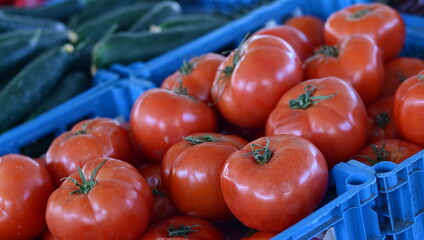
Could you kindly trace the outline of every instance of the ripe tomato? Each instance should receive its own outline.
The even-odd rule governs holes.
[[[398,139],[392,138],[388,138],[386,139],[381,139],[366,146],[356,155],[354,157],[355,159],[368,165],[373,165],[379,162],[385,161],[389,161],[393,162],[397,164],[403,161],[424,149],[422,147],[413,143]]]
[[[419,74],[409,78],[400,85],[394,95],[394,101],[393,114],[395,122],[400,134],[404,139],[419,145],[424,146],[424,127],[423,123],[424,115],[424,69]]]
[[[179,87],[181,81],[187,89],[189,95],[195,97],[201,101],[206,103],[210,103],[212,99],[210,93],[212,85],[216,72],[218,68],[221,63],[225,58],[224,56],[214,53],[209,53],[192,59],[188,62],[184,62],[183,66],[177,71],[171,75],[166,78],[162,83],[161,88],[172,90]]]
[[[233,135],[226,135],[215,133],[196,133],[185,138],[171,147],[167,152],[162,163],[162,177],[165,186],[170,197],[179,210],[186,215],[198,216],[213,221],[223,221],[232,219],[233,217],[224,200],[221,192],[220,177],[224,163],[229,155],[245,146],[248,142],[240,137]]]
[[[382,96],[393,96],[396,90],[402,82],[408,78],[418,74],[422,70],[424,69],[424,60],[418,58],[408,57],[401,57],[393,59],[385,64],[385,84],[384,84]]]
[[[176,208],[170,199],[164,188],[162,179],[161,174],[161,164],[155,163],[150,163],[142,165],[137,169],[145,179],[150,186],[153,192],[154,200],[153,213],[150,220],[150,225],[166,219],[173,216],[177,216],[178,212]]]
[[[231,211],[239,221],[248,227],[267,232],[280,232],[313,212],[325,195],[328,182],[328,173],[326,161],[321,152],[309,141],[300,137],[288,135],[277,135],[279,136],[262,137],[250,143],[240,150],[229,156],[224,166],[221,177],[221,186],[224,199]]]
[[[394,97],[384,97],[379,99],[373,103],[367,106],[368,123],[367,126],[367,139],[366,143],[370,143],[385,138],[400,138],[399,134],[395,124],[393,120],[393,107]]]
[[[384,66],[379,49],[371,38],[361,35],[353,35],[343,39],[333,46],[329,46],[325,45],[319,48],[319,50],[305,62],[305,66],[304,79],[322,78],[329,76],[337,77],[350,83],[360,95],[366,105],[376,100],[381,94],[383,88],[384,76]]]
[[[288,134],[303,137],[313,142],[324,155],[330,168],[339,162],[347,160],[361,149],[365,143],[366,137],[367,116],[365,107],[360,97],[350,84],[336,77],[327,77],[325,78],[308,80],[294,87],[282,96],[278,104],[269,117],[266,128],[266,135]]]
[[[277,233],[261,232],[257,232],[252,235],[247,237],[242,238],[241,240],[268,240],[277,235]]]
[[[23,155],[17,154],[8,154],[0,157],[0,174],[1,178],[0,185],[0,240],[30,240],[41,234],[46,226],[45,216],[45,212],[48,198],[53,190],[51,179],[47,171],[43,166],[32,159]]]
[[[325,42],[330,45],[334,45],[342,39],[353,34],[363,34],[368,36],[375,40],[376,43],[382,51],[383,59],[386,62],[398,56],[403,46],[405,39],[405,25],[399,13],[387,5],[379,3],[370,3],[368,4],[357,4],[349,6],[330,15],[324,25],[324,34]]]
[[[41,6],[48,0],[16,0],[14,1],[9,1],[10,3],[13,2],[14,6],[20,8],[31,8]]]
[[[303,16],[298,16],[290,18],[284,23],[287,25],[292,26],[298,29],[299,30],[306,36],[313,47],[317,47],[323,45],[324,43],[324,38],[323,34],[324,30],[324,21],[314,16],[308,15],[301,15]]]
[[[237,126],[252,128],[264,128],[267,117],[277,103],[279,98],[289,89],[298,83],[302,81],[303,70],[301,62],[291,46],[283,40],[274,36],[264,35],[257,35],[250,38],[239,48],[232,52],[220,66],[212,87],[212,96],[219,111],[225,119]]]
[[[89,161],[99,157],[107,157],[116,158],[130,163],[136,166],[140,164],[136,155],[135,147],[128,131],[123,128],[117,120],[106,118],[95,118],[81,121],[73,126],[71,130],[63,133],[54,140],[48,150],[46,156],[46,167],[51,175],[56,188],[61,184],[60,179],[68,176]]]
[[[292,26],[288,25],[278,25],[280,26],[275,26],[267,28],[263,28],[254,33],[253,35],[270,35],[278,37],[284,40],[291,45],[301,60],[303,61],[311,54],[313,50],[313,46],[307,37],[303,32]]]
[[[157,162],[161,162],[166,151],[175,143],[181,140],[183,137],[196,132],[214,132],[217,127],[217,120],[214,111],[206,104],[192,97],[177,91],[175,92],[165,89],[156,88],[148,90],[138,97],[131,110],[130,119],[131,132],[142,154],[152,161]]]
[[[48,201],[46,213],[46,218],[48,227],[52,235],[60,239],[74,240],[89,239],[136,239],[142,235],[148,225],[153,206],[153,196],[150,187],[145,180],[133,166],[123,161],[110,158],[97,158],[85,164],[82,169],[72,174],[65,180],[61,186],[52,193]]]
[[[159,239],[164,240],[186,240],[184,239],[193,240],[223,240],[225,239],[222,233],[209,222],[199,217],[191,216],[176,216],[170,218],[151,226],[146,232],[139,240],[155,240]]]

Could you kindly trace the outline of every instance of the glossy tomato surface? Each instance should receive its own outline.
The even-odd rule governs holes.
[[[324,36],[326,44],[333,45],[335,44],[345,37],[355,34],[361,34],[369,36],[376,41],[377,45],[381,48],[384,62],[386,62],[398,56],[404,44],[405,38],[405,25],[400,15],[397,11],[385,4],[379,3],[369,3],[367,4],[357,4],[349,6],[333,13],[329,16],[324,26]]]
[[[157,89],[149,90],[140,95],[134,104],[131,111],[130,118],[131,131],[137,145],[143,155],[153,162],[161,162],[163,157],[168,149],[174,144],[182,139],[183,137],[196,132],[212,132],[216,131],[217,125],[217,120],[214,111],[206,104],[192,97],[165,89]]]
[[[107,157],[116,158],[130,163],[136,166],[140,164],[139,156],[136,153],[135,147],[128,131],[116,120],[108,118],[96,118],[81,121],[74,125],[71,130],[61,134],[53,141],[46,154],[46,166],[53,179],[53,182],[57,188],[61,183],[60,179],[68,176],[89,161],[99,157]]]
[[[223,166],[227,158],[234,152],[245,146],[248,142],[240,137],[233,135],[226,135],[215,133],[196,133],[189,136],[172,146],[167,152],[162,163],[162,176],[169,195],[176,206],[183,214],[197,216],[213,221],[224,221],[232,219],[233,217],[225,202],[221,191],[220,178]]]
[[[0,240],[28,240],[33,239],[42,233],[46,226],[45,213],[48,197],[53,190],[51,179],[46,169],[34,160],[21,154],[8,154],[0,157]]]
[[[146,229],[148,225],[153,206],[153,195],[150,187],[134,166],[123,161],[110,158],[97,158],[85,164],[82,168],[82,174],[87,182],[91,182],[91,187],[86,187],[86,191],[81,191],[74,181],[82,185],[86,186],[78,172],[74,172],[70,177],[65,180],[62,185],[51,194],[48,201],[46,213],[46,218],[48,227],[53,236],[59,239],[79,240],[84,239],[126,239],[130,240],[139,238]]]
[[[394,97],[383,97],[374,102],[366,107],[367,109],[368,120],[367,131],[367,144],[381,139],[388,138],[399,138],[400,136],[395,123],[393,119],[393,109]]]
[[[199,217],[191,216],[176,216],[158,223],[150,227],[146,232],[139,240],[159,240],[157,239],[166,240],[223,240],[225,239],[222,233],[213,225],[209,222]]]
[[[219,111],[226,120],[235,125],[250,128],[264,128],[267,117],[277,103],[279,98],[289,89],[301,81],[302,81],[303,72],[302,63],[293,49],[288,43],[278,37],[265,35],[258,35],[250,38],[239,48],[231,53],[223,63],[219,67],[212,89],[212,96]]]
[[[323,44],[324,44],[324,21],[319,18],[316,17],[311,15],[300,15],[302,16],[298,16],[290,18],[284,23],[287,25],[292,26],[298,29],[299,30],[306,36],[313,47],[317,47]]]
[[[373,103],[382,93],[384,81],[384,64],[381,57],[379,48],[372,39],[366,36],[358,35],[353,35],[348,37],[344,38],[335,45],[331,46],[326,45],[319,48],[319,50],[305,62],[305,66],[304,79],[322,78],[330,76],[337,77],[350,83],[360,95],[365,104]]]
[[[188,94],[195,97],[201,101],[207,103],[211,103],[212,100],[211,95],[211,88],[218,68],[221,63],[226,58],[219,54],[213,53],[209,53],[191,59],[189,62],[184,62],[183,66],[177,71],[171,75],[166,78],[162,83],[161,88],[170,89],[170,90],[177,89],[180,85],[180,80],[187,89]]]
[[[423,122],[424,116],[424,68],[419,74],[409,78],[400,85],[395,93],[394,100],[393,114],[396,125],[401,135],[404,139],[424,147],[424,126]]]
[[[240,150],[232,154],[225,163],[221,177],[221,186],[224,198],[228,206],[237,219],[248,227],[267,232],[280,232],[313,212],[322,200],[326,192],[328,181],[328,172],[325,158],[318,149],[309,141],[300,137],[288,135],[279,135],[260,138],[250,143]]]
[[[359,95],[350,84],[336,77],[325,77],[327,78],[313,79],[302,82],[288,91],[280,100],[278,104],[269,117],[266,128],[266,133],[268,136],[281,134],[287,134],[304,137],[314,143],[324,155],[330,168],[341,161],[346,161],[360,150],[365,145],[367,126],[367,118],[366,109]]]

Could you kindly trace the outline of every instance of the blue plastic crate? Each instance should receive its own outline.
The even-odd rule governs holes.
[[[424,180],[424,150],[398,164],[390,162],[380,162],[373,166],[368,166],[355,160],[347,162],[351,165],[368,171],[376,176],[379,195],[376,203],[375,210],[378,213],[381,230],[387,235],[387,239],[402,240],[424,239],[424,190],[423,186]]]
[[[128,119],[132,105],[138,96],[146,90],[154,87],[153,82],[136,79],[124,79],[112,83],[95,87],[81,94],[69,101],[61,105],[34,119],[24,123],[19,126],[14,128],[0,136],[0,156],[9,153],[22,153],[22,148],[30,144],[40,142],[47,136],[51,138],[58,135],[67,130],[80,120],[88,118],[101,117],[113,117],[122,116],[126,121]]]

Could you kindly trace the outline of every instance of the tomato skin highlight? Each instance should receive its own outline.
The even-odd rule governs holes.
[[[98,170],[94,177],[97,182],[88,193],[70,193],[79,189],[70,179],[65,179],[61,186],[50,195],[47,206],[46,217],[48,227],[52,235],[60,239],[78,240],[85,239],[136,239],[141,236],[147,228],[153,207],[153,196],[150,187],[134,166],[121,160],[109,158],[97,158],[85,164],[82,169],[83,174],[86,179],[90,179],[93,174],[94,169],[104,162]],[[69,176],[82,184],[81,178],[78,172],[75,172]]]
[[[1,178],[0,185],[0,240],[30,240],[41,234],[46,227],[45,212],[49,196],[53,190],[51,179],[46,169],[40,164],[34,160],[26,156],[19,154],[8,154],[0,157],[0,174]]]
[[[327,161],[329,168],[340,162],[349,160],[356,153],[365,145],[367,126],[367,116],[366,109],[361,98],[354,88],[346,82],[336,77],[326,77],[324,78],[307,80],[299,84],[291,89],[282,96],[278,104],[270,115],[267,122],[266,131],[267,136],[286,134],[303,137],[315,144],[325,157]],[[316,86],[312,96],[327,96],[329,99],[318,100],[306,109],[290,108],[290,100],[298,100],[299,97],[305,94],[305,87]]]
[[[305,62],[304,79],[308,79],[321,78],[330,76],[337,77],[351,84],[359,94],[366,105],[371,103],[377,99],[382,93],[384,81],[384,64],[382,60],[380,51],[374,40],[366,36],[360,35],[352,35],[344,38],[335,45],[322,47]]]
[[[371,3],[367,4],[357,4],[349,6],[333,13],[327,18],[324,27],[324,37],[326,44],[333,45],[345,37],[355,34],[363,34],[368,36],[375,40],[376,43],[382,51],[383,61],[386,62],[398,56],[405,42],[405,24],[399,13],[387,5],[380,3]]]
[[[183,137],[196,132],[215,132],[217,128],[217,119],[213,110],[206,104],[189,96],[175,93],[169,90],[156,88],[149,90],[140,95],[134,104],[131,111],[130,118],[131,131],[137,145],[143,155],[149,160],[153,162],[161,162],[163,157],[168,149],[175,143],[181,140]]]
[[[215,102],[218,110],[227,121],[237,126],[249,128],[262,128],[265,126],[267,117],[277,103],[279,98],[289,89],[298,83],[302,81],[303,71],[302,64],[299,58],[291,46],[286,42],[278,37],[266,35],[257,35],[250,38],[242,45],[241,49],[233,51],[219,67],[212,88],[212,96]],[[226,69],[233,69],[232,74],[226,74]],[[239,61],[233,61],[235,56],[239,56]]]
[[[317,148],[309,141],[300,137],[288,135],[279,135],[260,138],[250,143],[240,150],[233,153],[227,160],[224,166],[221,177],[221,186],[224,198],[228,206],[238,220],[248,227],[267,232],[281,232],[314,211],[325,195],[328,182],[328,172],[325,158]],[[272,152],[270,160],[266,163],[260,164],[249,154],[252,150],[254,143],[265,147],[269,139],[269,148]]]
[[[419,74],[411,77],[404,81],[398,88],[395,93],[394,98],[393,114],[395,123],[403,139],[424,147],[424,127],[423,123],[424,115],[424,68]]]

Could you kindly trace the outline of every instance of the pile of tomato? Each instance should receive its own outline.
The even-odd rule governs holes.
[[[334,13],[325,21],[312,16],[293,17],[282,24],[261,29],[247,37],[239,46],[227,55],[208,53],[185,62],[179,70],[165,79],[161,87],[149,90],[140,95],[132,107],[129,122],[106,118],[85,119],[54,140],[45,154],[36,160],[20,154],[10,154],[0,157],[0,240],[29,239],[64,239],[68,240],[115,239],[137,240],[142,239],[269,239],[315,211],[328,191],[329,170],[338,163],[354,158],[370,165],[383,161],[400,162],[424,148],[424,60],[411,57],[398,57],[405,41],[405,26],[398,12],[382,3],[353,5]]]

